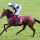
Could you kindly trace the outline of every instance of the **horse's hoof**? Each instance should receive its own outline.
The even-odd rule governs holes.
[[[6,28],[5,31],[7,32]]]
[[[17,33],[16,34],[17,36]]]
[[[30,36],[33,37],[35,36]]]
[[[1,37],[1,33],[0,35]]]
[[[6,31],[7,33],[7,30]]]
[[[16,35],[18,34],[17,32]]]

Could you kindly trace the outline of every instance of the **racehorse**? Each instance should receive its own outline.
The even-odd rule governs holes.
[[[22,20],[20,20],[21,22],[21,24],[17,23],[19,24],[15,23],[15,19],[16,15],[14,13],[13,15],[13,11],[12,13],[9,9],[4,9],[0,17],[1,18],[3,18],[5,15],[7,18],[7,24],[4,24],[4,28],[2,32],[0,33],[0,37],[1,35],[5,30],[7,33],[7,29],[11,27],[12,26],[19,26],[23,25],[23,26],[22,30],[19,31],[15,34],[17,34],[24,30],[28,24],[29,29],[30,28],[33,32],[33,36],[32,34],[33,38],[35,34],[35,30],[33,26],[35,22],[36,22],[40,23],[40,21],[37,19],[30,16],[18,16],[18,18]],[[6,26],[8,27],[5,27]]]

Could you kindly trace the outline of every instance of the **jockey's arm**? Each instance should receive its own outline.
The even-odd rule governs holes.
[[[14,9],[14,10],[13,14],[10,15],[12,15],[16,13],[18,11]]]
[[[14,14],[18,11],[16,10],[15,10]]]

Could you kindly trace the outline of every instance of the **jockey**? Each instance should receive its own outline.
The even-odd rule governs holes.
[[[21,10],[21,5],[15,3],[8,3],[8,6],[11,7],[16,11],[14,12],[17,17],[18,20],[18,16]],[[19,21],[17,20],[17,21]]]

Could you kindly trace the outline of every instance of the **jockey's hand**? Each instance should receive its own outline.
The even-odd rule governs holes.
[[[17,14],[17,16],[18,16],[18,15]]]

